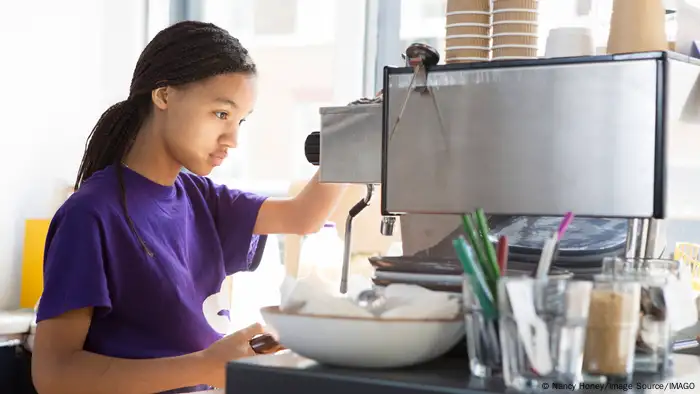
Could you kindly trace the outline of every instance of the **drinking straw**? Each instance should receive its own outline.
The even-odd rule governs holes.
[[[496,314],[494,297],[485,280],[484,274],[479,266],[474,260],[471,248],[467,243],[464,237],[461,236],[453,241],[453,246],[462,265],[464,271],[470,282],[474,295],[478,300],[484,313],[484,317],[489,318],[496,318]]]

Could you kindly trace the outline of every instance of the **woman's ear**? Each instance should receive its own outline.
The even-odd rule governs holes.
[[[152,90],[152,100],[154,104],[158,109],[162,110],[166,110],[168,105],[168,87],[160,87]]]

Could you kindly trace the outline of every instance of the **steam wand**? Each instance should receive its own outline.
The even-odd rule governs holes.
[[[352,239],[351,235],[352,229],[352,222],[355,216],[356,216],[369,205],[374,191],[374,184],[366,184],[366,196],[358,202],[350,209],[346,221],[344,239],[344,244],[343,263],[341,276],[340,291],[341,294],[347,294],[348,280],[349,266],[351,251],[351,243]]]

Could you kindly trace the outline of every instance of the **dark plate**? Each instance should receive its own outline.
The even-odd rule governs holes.
[[[418,285],[425,288],[429,290],[445,292],[456,293],[462,293],[462,288],[461,284],[458,285],[450,283],[430,283],[422,284],[410,282],[401,282],[373,279],[373,283],[378,286],[383,286],[385,287],[394,284],[402,283],[407,284]]]
[[[407,284],[420,286],[430,290],[439,291],[460,293],[462,288],[461,284],[457,284],[453,282],[425,281],[421,281],[420,279],[412,280],[405,279],[401,280],[377,279],[376,277],[372,279],[375,285],[383,286],[387,286],[391,284]],[[530,265],[523,267],[516,265],[515,269],[509,267],[508,276],[526,276],[532,274],[532,266]],[[566,270],[555,268],[551,269],[551,275],[556,276],[569,276],[573,274]],[[461,275],[462,271],[457,274]]]
[[[602,265],[602,261],[607,257],[618,257],[624,255],[624,248],[611,253],[582,256],[565,256],[557,255],[555,258],[554,265],[562,267],[572,268],[580,268],[599,267]],[[527,254],[509,253],[509,258],[513,260],[528,263],[536,264],[540,258],[540,254]]]
[[[456,259],[450,258],[426,259],[421,257],[405,256],[387,257],[379,256],[369,257],[370,264],[376,269],[386,271],[409,273],[454,274],[459,275],[463,273],[460,263]]]
[[[580,258],[584,256],[606,255],[617,252],[625,247],[628,222],[624,219],[588,218],[575,218],[569,226],[559,245],[558,253],[560,258],[569,257],[575,257]],[[490,221],[492,226],[491,233],[497,236],[504,235],[508,237],[510,253],[521,255],[539,255],[545,240],[549,238],[557,229],[561,221],[561,217],[536,217],[516,216],[512,217],[494,216]]]
[[[458,260],[451,258],[443,258],[427,259],[422,257],[408,256],[395,256],[391,257],[375,256],[368,259],[372,266],[377,270],[389,272],[412,273],[442,275],[461,275],[463,270]],[[535,263],[514,261],[509,263],[508,269],[514,271],[525,271],[529,272],[534,269]],[[567,273],[561,266],[557,272],[560,273]],[[596,267],[589,267],[592,269]]]

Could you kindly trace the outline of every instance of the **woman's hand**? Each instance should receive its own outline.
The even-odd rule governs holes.
[[[224,337],[213,344],[201,353],[210,373],[206,377],[205,383],[220,388],[224,388],[225,384],[226,366],[228,362],[239,359],[256,355],[250,344],[250,340],[257,335],[266,333],[260,324],[256,323],[232,334]]]

